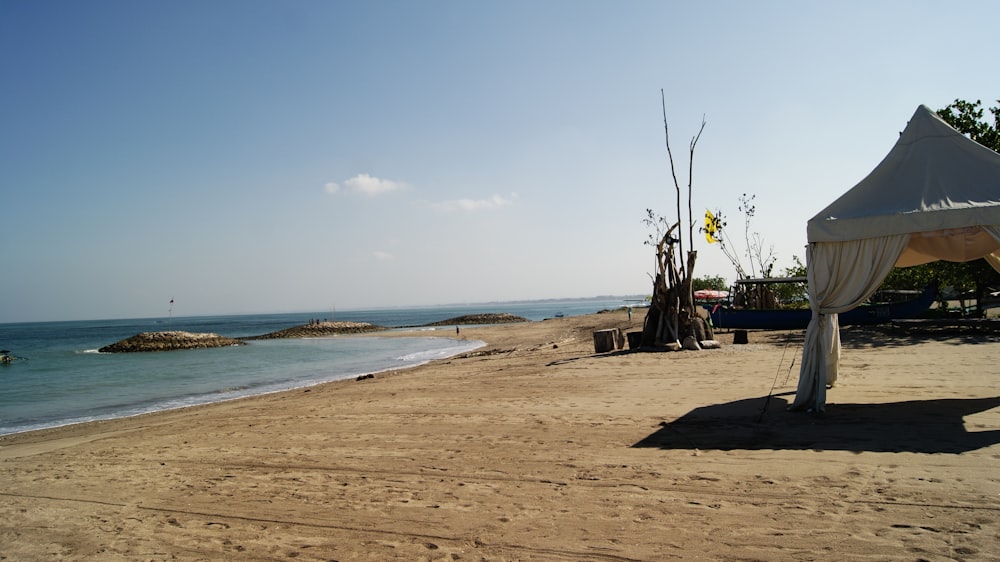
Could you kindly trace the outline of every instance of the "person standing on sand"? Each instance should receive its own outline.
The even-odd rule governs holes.
[[[460,330],[458,325],[457,327],[456,325],[456,336],[459,335]]]

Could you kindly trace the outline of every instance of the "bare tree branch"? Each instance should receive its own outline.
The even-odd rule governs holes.
[[[693,160],[696,145],[705,127],[706,123],[704,113],[702,121],[699,131],[696,136],[692,138],[689,147],[689,171],[688,194],[689,228],[689,240],[692,240],[692,250],[693,248],[693,234],[694,224],[692,212]]]
[[[681,191],[679,183],[677,179],[675,167],[669,140],[669,129],[666,115],[665,104],[665,94],[661,87],[661,103],[663,115],[665,135],[666,146],[671,169],[671,173],[676,193],[676,201],[677,223],[681,222]],[[678,242],[679,251],[683,256],[683,238],[679,233]],[[682,264],[680,273],[683,277],[684,270]]]

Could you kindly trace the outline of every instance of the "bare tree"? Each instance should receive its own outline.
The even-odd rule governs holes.
[[[698,132],[689,143],[689,160],[687,189],[688,225],[688,243],[690,248],[685,255],[682,225],[682,190],[677,175],[669,137],[669,126],[667,121],[664,94],[661,89],[661,97],[666,145],[676,197],[676,221],[670,221],[664,217],[657,217],[651,209],[647,209],[646,223],[654,228],[655,232],[647,243],[655,247],[656,273],[653,279],[653,294],[650,308],[645,321],[642,342],[643,347],[667,344],[679,346],[684,339],[691,335],[697,341],[712,339],[711,329],[696,312],[692,288],[693,272],[697,255],[692,243],[694,230],[691,196],[693,185],[693,164],[695,148],[706,125],[704,115]]]
[[[718,243],[720,248],[735,268],[738,280],[747,280],[759,277],[767,279],[772,276],[776,258],[773,245],[767,245],[759,232],[751,231],[751,223],[756,211],[755,202],[756,196],[743,193],[738,199],[738,209],[743,216],[743,237],[746,245],[744,252],[737,252],[735,248],[730,247],[730,240],[725,230],[726,222],[720,209],[713,216],[710,211],[706,215],[706,229],[709,233],[711,243]],[[764,308],[773,308],[777,305],[776,294],[773,286],[765,283],[757,283],[750,285],[737,283],[732,301],[739,307]],[[746,258],[749,265],[749,273],[740,258],[741,253]]]

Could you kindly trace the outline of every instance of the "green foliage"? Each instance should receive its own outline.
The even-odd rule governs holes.
[[[942,288],[949,287],[958,292],[976,291],[977,287],[1000,286],[1000,275],[983,259],[960,263],[941,261],[905,268],[894,268],[882,284],[882,289],[899,290],[921,289],[933,283],[939,283]]]
[[[801,261],[799,257],[793,255],[792,259],[795,264],[791,267],[786,267],[784,273],[784,277],[803,277],[807,276],[807,266]]]
[[[980,99],[973,103],[957,99],[952,103],[936,112],[939,116],[957,130],[967,135],[973,140],[995,151],[1000,152],[1000,107],[989,108],[995,122],[991,125],[983,120],[983,111]]]
[[[1000,274],[996,271],[983,259],[963,263],[939,261],[912,267],[893,269],[882,285],[882,289],[895,290],[905,290],[922,289],[932,284],[938,284],[939,288],[953,292],[959,295],[972,295],[977,301],[976,315],[981,316],[984,312],[980,305],[988,289],[1000,288]],[[942,308],[948,308],[943,294],[941,300]],[[957,298],[964,303],[964,297]]]
[[[728,285],[725,279],[721,276],[710,276],[706,275],[701,278],[696,278],[692,280],[692,290],[711,290],[728,291]]]
[[[772,289],[775,295],[776,301],[780,304],[786,306],[808,306],[808,300],[807,283],[788,283],[774,284]],[[805,277],[807,273],[806,265],[802,263],[798,256],[791,256],[794,263],[793,267],[786,267],[783,273],[782,277]]]

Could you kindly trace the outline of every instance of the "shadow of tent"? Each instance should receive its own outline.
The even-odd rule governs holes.
[[[930,341],[966,346],[996,342],[998,337],[994,330],[979,328],[963,328],[957,325],[940,327],[916,328],[906,330],[883,324],[868,326],[849,326],[841,328],[841,344],[846,349],[858,349],[887,347],[892,348],[907,347]]]
[[[828,450],[884,452],[961,453],[1000,443],[1000,430],[967,432],[963,422],[965,416],[1000,406],[1000,397],[957,399],[920,400],[878,404],[827,404],[825,414],[818,415],[787,411],[788,401],[776,395],[770,399],[765,416],[761,416],[768,397],[753,398],[698,408],[672,422],[663,422],[659,430],[633,445],[637,448],[743,450]]]

